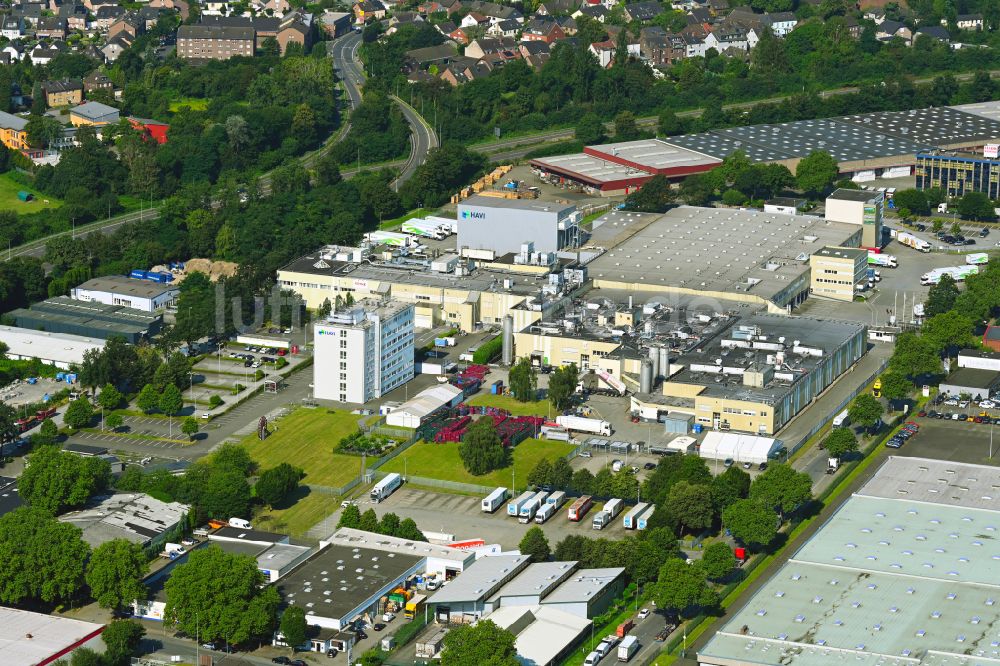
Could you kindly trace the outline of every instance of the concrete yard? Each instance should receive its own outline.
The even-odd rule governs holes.
[[[1000,427],[966,422],[956,422],[916,417],[913,421],[920,425],[919,434],[909,440],[899,449],[892,451],[893,455],[939,459],[959,462],[1000,466]],[[993,443],[991,459],[991,433],[996,436]]]

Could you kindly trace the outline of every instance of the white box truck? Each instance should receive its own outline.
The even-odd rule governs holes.
[[[556,418],[557,424],[571,431],[586,432],[594,434],[609,436],[613,433],[609,422],[599,419],[565,415],[561,415]]]
[[[393,473],[388,475],[375,485],[370,492],[370,498],[372,502],[378,503],[385,499],[401,486],[402,482],[401,474]]]
[[[601,530],[606,526],[611,523],[611,516],[607,511],[603,510],[595,514],[592,520],[592,529],[597,530]]]
[[[635,654],[639,648],[638,638],[633,635],[625,637],[618,647],[618,662],[628,662]]]
[[[614,498],[605,503],[603,510],[608,513],[612,519],[616,518],[621,512],[624,506],[624,502],[622,499]]]
[[[986,253],[975,253],[966,255],[965,262],[969,265],[981,265],[989,263],[989,255]]]
[[[834,428],[844,427],[848,426],[850,422],[849,415],[849,410],[845,409],[834,417],[832,424]]]
[[[546,503],[539,508],[534,518],[535,523],[541,524],[547,521],[551,516],[555,514],[557,510],[557,505]]]
[[[519,516],[521,508],[526,503],[535,496],[535,493],[531,491],[526,491],[516,498],[507,503],[507,514],[510,516]]]
[[[539,508],[543,505],[548,496],[548,492],[544,491],[539,491],[520,508],[518,516],[520,523],[526,524],[532,521]]]
[[[900,232],[895,237],[896,241],[903,245],[924,253],[930,252],[931,244],[927,241],[921,239],[907,232]]]
[[[504,504],[508,496],[508,490],[504,487],[498,487],[488,496],[482,500],[481,507],[483,512],[491,513],[495,512],[498,508]]]
[[[567,493],[563,491],[556,491],[551,493],[546,500],[546,504],[550,505],[554,505],[557,510],[567,501]]]

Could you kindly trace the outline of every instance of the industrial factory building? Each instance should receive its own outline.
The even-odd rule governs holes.
[[[114,305],[110,305],[97,301],[82,301],[64,297],[55,297],[32,305],[28,308],[19,308],[9,313],[17,327],[103,339],[118,336],[133,344],[157,334],[162,326],[162,314]]]
[[[895,178],[911,174],[919,153],[934,150],[974,150],[1000,140],[1000,102],[982,104],[851,115],[837,118],[805,120],[786,123],[714,129],[703,133],[588,147],[580,154],[534,159],[531,164],[537,174],[554,182],[579,184],[589,192],[609,196],[626,194],[657,174],[676,180],[711,169],[736,150],[744,151],[751,161],[783,164],[793,172],[799,161],[814,151],[827,151],[837,160],[841,174],[860,182],[871,181],[878,177]]]
[[[723,209],[682,206],[660,215],[614,211],[601,219],[617,229],[619,236],[609,250],[586,266],[595,287],[640,292],[668,293],[743,302],[763,306],[774,312],[786,312],[808,297],[810,285],[809,256],[825,246],[859,247],[863,233],[863,226],[825,220],[815,217]]]
[[[535,252],[554,253],[578,240],[580,215],[574,205],[535,200],[513,200],[477,195],[458,203],[458,249],[490,250],[499,255],[519,252],[522,244],[531,243]]]

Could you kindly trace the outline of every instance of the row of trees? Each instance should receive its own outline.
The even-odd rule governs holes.
[[[350,503],[344,510],[338,522],[338,527],[345,527],[417,541],[428,541],[412,519],[408,518],[401,520],[397,514],[390,512],[386,513],[380,521],[373,509],[368,509],[362,514],[356,504]]]

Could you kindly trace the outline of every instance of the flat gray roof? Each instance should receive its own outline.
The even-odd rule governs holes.
[[[539,158],[532,160],[534,164],[574,176],[583,181],[595,184],[599,184],[631,178],[638,178],[650,176],[645,171],[612,162],[584,153]]]
[[[154,298],[171,291],[177,291],[180,286],[121,276],[105,276],[91,279],[76,287],[76,289],[122,294],[145,298]]]
[[[257,560],[258,568],[269,570],[280,570],[291,564],[311,550],[309,547],[289,544],[274,544],[259,553],[256,558]]]
[[[943,146],[959,144],[967,144],[971,145],[1000,140],[1000,122],[990,118],[966,112],[950,107],[936,107],[903,111],[861,114],[842,117],[838,121],[914,142],[923,146]]]
[[[398,553],[420,557],[430,557],[450,560],[463,563],[475,558],[475,553],[450,547],[373,533],[351,528],[342,527],[337,529],[331,536],[320,542],[322,546],[327,543],[353,547],[358,546],[380,551]]]
[[[852,248],[845,248],[833,246],[831,247],[825,247],[816,252],[815,255],[827,256],[831,256],[856,259],[860,256],[867,258],[868,251],[864,249]]]
[[[105,625],[0,606],[0,662],[7,664],[29,665],[49,662],[53,655],[59,654],[98,636]]]
[[[420,557],[384,552],[365,548],[328,545],[275,583],[279,592],[287,603],[297,605],[305,609],[307,616],[313,614],[323,617],[342,619],[383,588],[399,580],[421,561]]]
[[[930,489],[938,477],[982,487],[984,483],[1000,489],[1000,468],[943,461],[892,457],[742,608],[738,610],[699,654],[701,664],[782,664],[788,666],[818,666],[835,663],[870,664],[930,664],[935,666],[996,663],[1000,658],[1000,551],[995,534],[1000,526],[1000,503],[994,501],[989,509],[959,505],[954,498],[940,503],[933,493],[894,494],[904,486],[909,490]]]
[[[995,121],[1000,121],[1000,101],[989,101],[983,102],[960,105],[953,106],[952,108],[959,111]]]
[[[787,160],[790,156],[772,147],[749,142],[733,135],[710,132],[701,133],[670,137],[671,144],[711,156],[719,159],[723,159],[738,150],[743,151],[752,162]]]
[[[186,515],[191,507],[177,502],[166,503],[141,493],[115,493],[94,498],[86,508],[59,516],[60,521],[73,524],[83,530],[82,538],[94,548],[117,537],[134,543],[146,544],[173,527]]]
[[[859,190],[846,188],[839,188],[826,197],[829,199],[867,203],[875,200],[878,196],[876,193],[863,190]]]
[[[602,568],[598,569],[584,569],[576,571],[570,578],[544,599],[544,603],[548,604],[559,603],[588,602],[609,585],[624,574],[625,568]]]
[[[1000,372],[989,370],[974,368],[959,368],[950,373],[941,383],[948,385],[962,387],[967,387],[981,389],[991,389],[1000,383]]]
[[[480,559],[434,594],[429,600],[432,604],[443,604],[481,601],[486,599],[525,568],[530,563],[530,556],[517,554],[502,554],[494,556],[487,556]]]
[[[608,156],[638,164],[654,172],[664,170],[695,166],[714,165],[721,163],[719,158],[685,148],[660,139],[645,139],[641,140],[613,143],[587,147],[588,151],[603,153]]]
[[[523,210],[527,211],[561,213],[565,211],[574,211],[577,207],[573,204],[565,204],[552,201],[523,199],[505,199],[478,195],[474,195],[458,203],[459,206],[472,206],[489,208]]]
[[[788,287],[794,279],[809,271],[808,257],[819,248],[832,245],[846,245],[861,227],[825,220],[818,217],[726,209],[683,206],[668,211],[657,220],[643,227],[588,265],[590,278],[597,280],[658,285],[704,291],[746,291],[768,300]]]
[[[577,561],[562,561],[560,562],[548,562],[531,564],[512,580],[497,591],[491,598],[495,599],[505,597],[536,595],[542,598],[572,574],[577,565]]]
[[[911,457],[891,456],[880,468],[877,476],[869,480],[856,494],[891,499],[905,499],[913,501],[1000,511],[1000,473],[993,467],[948,461],[942,465],[940,461]]]

